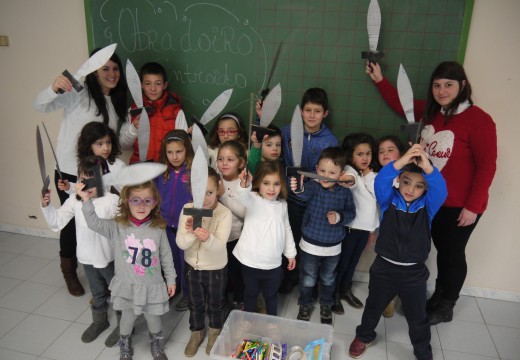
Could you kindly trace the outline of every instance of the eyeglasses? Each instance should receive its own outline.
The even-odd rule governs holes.
[[[219,136],[223,136],[227,135],[230,136],[234,135],[238,133],[238,130],[227,130],[227,131],[219,128],[217,132]]]
[[[130,198],[128,201],[129,204],[135,206],[139,206],[144,203],[145,206],[151,206],[155,205],[156,201],[153,198],[149,197],[142,199],[138,197],[132,197],[134,198]]]

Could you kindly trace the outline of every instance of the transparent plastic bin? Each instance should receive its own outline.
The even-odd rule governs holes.
[[[300,346],[303,350],[309,342],[324,338],[326,342],[322,352],[322,360],[329,360],[333,341],[333,327],[330,325],[320,324],[268,315],[253,313],[237,310],[233,310],[229,315],[211,351],[210,355],[211,359],[218,360],[231,359],[237,345],[241,343],[244,338],[257,338],[268,339],[273,343],[286,343],[289,351],[294,346]]]

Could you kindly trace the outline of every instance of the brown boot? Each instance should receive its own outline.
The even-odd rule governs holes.
[[[395,299],[394,297],[388,304],[383,312],[382,316],[386,318],[390,318],[394,315],[395,305]]]
[[[189,357],[193,357],[197,352],[199,347],[203,341],[204,337],[204,330],[200,330],[198,331],[193,331],[192,330],[190,339],[185,349],[185,356]]]
[[[208,340],[206,348],[206,354],[210,356],[210,352],[214,344],[222,329],[220,328],[213,328],[209,327],[208,336]]]
[[[60,256],[61,264],[61,268],[68,290],[71,295],[76,296],[81,296],[85,294],[85,290],[79,281],[76,271],[77,267],[77,258],[67,258]]]

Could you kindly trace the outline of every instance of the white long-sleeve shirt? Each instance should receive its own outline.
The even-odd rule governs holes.
[[[38,94],[33,105],[35,110],[41,112],[53,112],[63,108],[63,116],[60,127],[56,148],[56,154],[61,171],[68,174],[73,175],[77,175],[77,167],[76,148],[79,135],[83,126],[92,121],[103,121],[103,115],[96,115],[98,111],[96,104],[93,100],[89,101],[88,92],[86,88],[78,93],[75,90],[61,94],[56,94],[50,86]],[[105,96],[109,118],[108,126],[115,131],[117,131],[118,116],[112,103],[110,96]]]
[[[355,169],[348,165],[345,168],[345,172],[354,176],[355,178],[355,184],[350,189],[353,195],[356,211],[356,215],[353,221],[346,226],[359,230],[374,231],[379,225],[378,208],[374,190],[374,181],[377,174],[373,172],[368,173],[367,175],[361,176]]]
[[[82,210],[83,203],[72,194],[58,210],[51,205],[44,208],[40,206],[43,214],[51,230],[56,231],[61,231],[74,216],[76,227],[76,238],[77,244],[76,255],[80,263],[93,266],[96,268],[104,268],[114,260],[114,242],[108,239],[94,231],[89,229],[85,220]],[[106,219],[111,219],[115,217],[119,200],[118,196],[108,192],[105,196],[93,199],[96,214],[101,218]]]
[[[240,236],[242,229],[244,221],[245,212],[245,208],[242,204],[237,198],[237,190],[240,186],[240,179],[236,178],[238,179],[231,181],[227,181],[223,178],[224,193],[219,199],[220,202],[227,207],[231,211],[232,215],[232,223],[231,232],[229,237],[229,241],[237,240]]]
[[[282,200],[273,201],[263,198],[259,194],[251,192],[251,186],[247,188],[243,188],[239,186],[237,189],[237,198],[243,204],[246,209],[244,224],[241,235],[238,242],[233,251],[234,256],[243,264],[249,267],[265,270],[269,270],[279,267],[282,262],[282,253],[288,258],[294,258],[296,255],[296,248],[289,221],[286,201]]]

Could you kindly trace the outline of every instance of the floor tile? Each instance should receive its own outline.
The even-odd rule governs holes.
[[[22,281],[20,280],[13,279],[4,277],[0,277],[0,298],[1,298],[6,294],[12,290],[14,288],[22,283]]]
[[[386,340],[389,342],[407,344],[411,345],[409,334],[409,330],[407,322],[405,317],[399,313],[395,313],[393,317],[389,318],[385,318],[384,321],[386,332]],[[439,339],[438,334],[435,327],[431,327],[431,343],[432,348],[441,348]]]
[[[72,359],[77,360],[93,360],[97,358],[105,348],[104,342],[109,333],[106,329],[95,341],[87,344],[81,341],[81,336],[86,329],[88,325],[73,323],[42,353],[42,356],[58,360],[68,360]]]
[[[22,255],[18,255],[8,262],[0,266],[0,274],[5,277],[17,279],[22,280],[26,280],[39,271],[52,260],[32,256]]]
[[[21,254],[25,255],[45,258],[48,259],[56,259],[59,255],[59,249],[60,247],[58,239],[38,238],[39,240],[35,245],[30,247]]]
[[[37,272],[27,279],[28,281],[57,286],[62,287],[66,287],[65,283],[60,267],[60,263],[59,258],[58,260],[54,260],[49,263]]]
[[[4,238],[5,237],[0,237],[0,248],[2,251],[19,254],[23,253],[25,251],[31,247],[38,244],[43,238],[20,234],[12,234]]]
[[[520,303],[514,302],[480,298],[476,298],[477,303],[481,311],[487,325],[493,325],[509,327],[520,328]]]
[[[0,266],[1,266],[10,261],[15,257],[19,254],[17,254],[3,251],[0,251]]]
[[[86,309],[90,309],[89,296],[83,296],[77,297],[71,296],[66,288],[61,288],[42,304],[34,311],[35,314],[45,316],[71,321],[76,320]]]
[[[416,358],[414,354],[412,345],[408,344],[392,342],[388,341],[387,344],[387,356],[388,360],[415,360]],[[441,349],[437,348],[432,348],[433,358],[437,360],[440,360],[444,359]]]
[[[2,308],[0,308],[0,338],[10,331],[24,319],[28,316],[28,313]]]
[[[0,348],[0,359],[13,360],[36,360],[37,356],[21,352],[15,351],[8,349]]]
[[[0,347],[27,353],[34,355],[40,355],[46,349],[64,332],[66,328],[70,326],[70,322],[36,315],[30,315],[23,320],[13,329],[10,332],[0,339]]]
[[[496,345],[499,355],[501,359],[516,360],[520,359],[520,329],[503,327],[491,325],[489,325],[488,328],[490,332],[495,345]]]
[[[467,321],[471,322],[484,323],[484,319],[482,315],[481,310],[478,305],[474,297],[468,296],[460,296],[454,309],[453,320]]]
[[[497,352],[487,328],[485,324],[481,324],[469,322],[458,321],[454,321],[437,325],[441,345],[443,349],[451,350],[455,351],[488,356],[498,356]]]
[[[42,304],[61,288],[52,286],[28,282],[24,282],[5,295],[0,300],[0,307],[27,312],[31,312],[33,311]]]
[[[447,360],[492,360],[499,359],[496,357],[490,357],[472,354],[458,352],[447,350],[443,350],[444,359]]]

